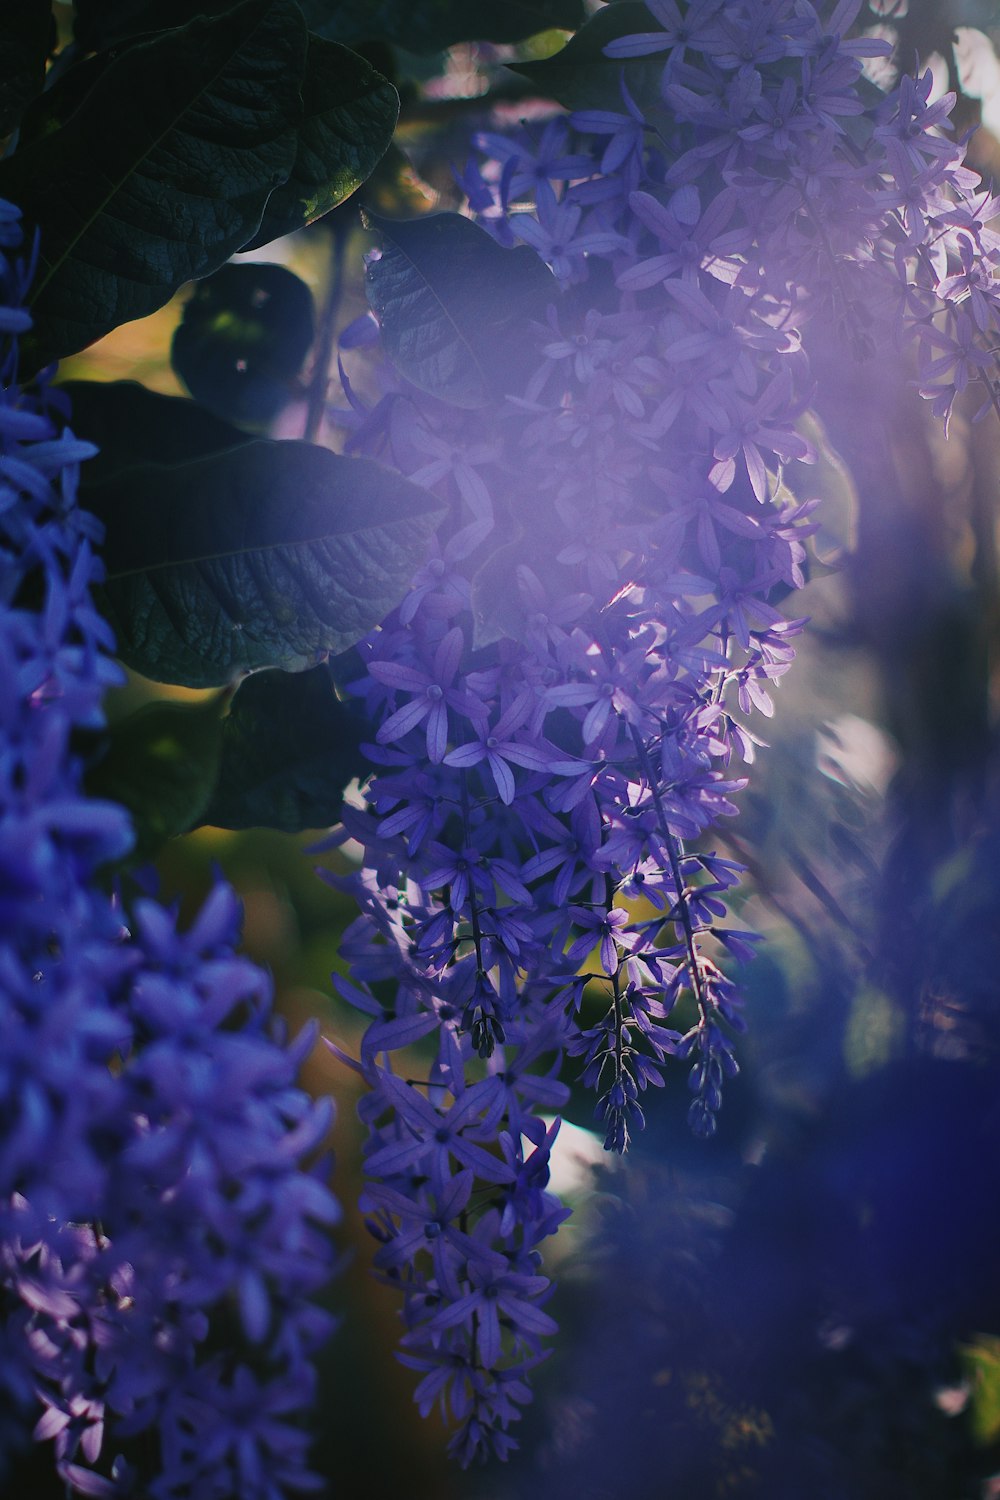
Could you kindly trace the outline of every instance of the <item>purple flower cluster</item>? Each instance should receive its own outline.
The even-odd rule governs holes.
[[[723,964],[749,958],[756,935],[725,926],[727,900],[740,868],[704,846],[705,830],[736,811],[734,761],[752,762],[757,743],[746,716],[773,713],[772,687],[789,667],[798,629],[776,606],[800,584],[812,509],[787,490],[787,465],[814,459],[800,423],[812,397],[808,339],[838,337],[858,356],[904,327],[920,339],[926,391],[946,415],[957,387],[979,378],[993,400],[996,238],[986,225],[994,210],[947,132],[951,96],[931,103],[929,76],[880,92],[862,70],[888,50],[883,40],[850,36],[861,0],[648,0],[659,29],[611,43],[609,58],[663,57],[659,95],[640,106],[623,80],[621,108],[554,117],[537,134],[483,135],[461,178],[474,217],[502,244],[532,246],[555,276],[546,323],[532,327],[533,373],[494,407],[466,411],[437,399],[382,364],[380,400],[367,407],[346,378],[348,442],[432,489],[447,510],[437,550],[401,607],[362,645],[367,676],[355,686],[377,728],[374,777],[338,835],[363,847],[363,868],[341,881],[362,908],[344,946],[353,973],[342,994],[371,1019],[358,1065],[371,1090],[361,1109],[370,1129],[367,1205],[380,1245],[378,1267],[403,1290],[406,1360],[425,1374],[417,1399],[451,1406],[460,1454],[510,1446],[504,1433],[549,1323],[534,1247],[561,1217],[546,1191],[547,1113],[559,1109],[563,1055],[582,1057],[610,1149],[622,1151],[644,1120],[640,1099],[671,1057],[688,1059],[693,1129],[711,1135],[742,1022],[738,989]],[[344,348],[371,343],[371,323],[349,329]]]
[[[338,1210],[317,1169],[302,1167],[326,1134],[330,1108],[313,1102],[294,1083],[310,1035],[286,1050],[271,1025],[268,977],[236,952],[240,913],[233,891],[219,882],[187,932],[153,899],[125,910],[101,872],[131,848],[133,833],[123,808],[85,797],[73,733],[102,725],[101,696],[118,675],[110,633],[91,602],[99,528],[74,503],[78,464],[94,451],[68,432],[62,398],[43,379],[30,392],[19,387],[17,340],[31,325],[23,304],[33,259],[22,254],[17,210],[0,201],[0,1031],[0,1455],[10,1458],[34,1420],[34,1437],[53,1442],[56,1467],[71,1492],[95,1496],[275,1497],[309,1485],[306,1432],[297,1420],[313,1394],[311,1354],[329,1330],[329,1319],[306,1299],[328,1281],[333,1257],[326,1232]]]

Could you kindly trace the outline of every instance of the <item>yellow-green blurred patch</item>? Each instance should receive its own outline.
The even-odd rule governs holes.
[[[905,1022],[902,1012],[883,991],[869,985],[860,987],[853,998],[844,1039],[844,1060],[850,1074],[856,1078],[862,1078],[887,1064],[894,1055],[902,1038]]]
[[[1000,1336],[981,1333],[972,1343],[959,1348],[959,1355],[971,1387],[969,1415],[974,1441],[979,1445],[988,1446],[1000,1438]]]

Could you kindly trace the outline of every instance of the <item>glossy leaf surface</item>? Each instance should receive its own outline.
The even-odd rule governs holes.
[[[381,326],[385,348],[401,372],[418,387],[455,405],[470,409],[484,406],[519,386],[527,350],[522,328],[525,318],[543,317],[548,303],[559,295],[555,280],[535,253],[526,247],[504,249],[484,230],[459,214],[445,213],[397,223],[367,213],[365,222],[381,234],[382,256],[368,265],[367,296]]]
[[[116,475],[138,465],[174,465],[211,455],[253,440],[246,432],[207,411],[193,400],[152,392],[136,381],[66,381],[58,388],[68,399],[73,433],[98,445],[99,452],[81,468],[81,505],[88,508],[90,491]]]
[[[0,165],[0,195],[21,205],[27,224],[42,226],[40,262],[29,300],[36,327],[23,347],[34,367],[79,350],[120,323],[154,312],[186,281],[216,269],[257,232],[269,194],[287,180],[295,162],[306,49],[306,28],[294,0],[246,0],[226,14],[192,22],[138,43],[95,71],[95,83],[60,127],[29,142]],[[65,87],[78,89],[70,70]]]
[[[324,664],[298,674],[270,670],[249,676],[238,688],[222,726],[222,756],[217,788],[201,818],[202,822],[232,829],[266,826],[290,832],[327,827],[337,820],[344,788],[353,777],[365,774],[369,767],[359,749],[362,728],[355,712],[337,698],[329,668]]]
[[[370,460],[341,457],[307,443],[258,440],[183,463],[136,465],[87,490],[84,503],[104,521],[107,577],[99,592],[101,606],[116,633],[119,654],[131,667],[154,679],[204,688],[229,682],[242,672],[273,666],[302,671],[324,653],[346,650],[398,603],[421,560],[440,511],[434,496]]]
[[[252,249],[303,227],[342,203],[366,180],[388,149],[398,119],[399,101],[395,88],[360,55],[334,42],[310,34],[302,90],[303,113],[298,132],[296,151],[290,175],[268,198],[260,228],[245,248]]]

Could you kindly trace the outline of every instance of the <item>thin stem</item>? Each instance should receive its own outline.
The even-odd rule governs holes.
[[[720,668],[712,695],[712,702],[717,704],[722,702],[725,690],[732,677],[732,673],[727,672]],[[731,636],[727,625],[724,621],[719,634],[722,653],[725,663],[728,665]]]
[[[618,970],[612,976],[615,1036],[614,1065],[614,1077],[616,1083],[623,1077],[623,1034],[625,1026],[624,1012]]]
[[[689,908],[684,896],[684,880],[681,868],[676,839],[669,829],[662,800],[646,747],[636,727],[630,724],[630,733],[646,774],[647,781],[653,800],[663,838],[667,849],[677,897],[675,910],[679,910],[687,953],[693,991],[702,1019],[707,1021],[709,1008],[705,996],[694,929]]]
[[[306,441],[315,442],[324,417],[329,379],[329,370],[332,357],[336,320],[342,298],[344,261],[347,235],[347,227],[340,215],[334,215],[330,222],[332,240],[331,249],[330,278],[326,300],[317,333],[314,362],[307,393],[307,412],[303,436]]]
[[[469,889],[470,917],[477,961],[477,974],[480,979],[485,977],[482,953],[482,934],[473,873],[469,872]],[[466,849],[470,844],[470,834],[468,825],[469,807],[467,776],[463,771],[462,782],[462,801],[463,829]]]

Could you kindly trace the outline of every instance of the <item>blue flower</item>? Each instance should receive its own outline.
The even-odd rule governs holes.
[[[930,74],[871,100],[861,81],[863,60],[886,52],[881,39],[848,36],[861,2],[729,5],[722,0],[648,0],[657,29],[610,42],[608,58],[652,58],[664,107],[641,104],[623,83],[621,109],[584,110],[548,124],[539,143],[489,133],[477,142],[493,160],[464,174],[474,210],[497,239],[530,245],[572,291],[525,331],[527,379],[498,406],[446,412],[382,361],[377,377],[397,420],[351,417],[355,443],[426,483],[447,486],[475,542],[509,525],[485,564],[446,528],[406,602],[365,645],[368,677],[356,687],[378,724],[377,773],[364,792],[375,817],[347,811],[344,830],[365,848],[365,869],[349,880],[364,913],[344,945],[353,973],[350,1001],[372,1017],[359,1068],[374,1091],[360,1111],[373,1133],[368,1164],[395,1198],[393,1268],[404,1297],[405,1361],[420,1371],[419,1406],[449,1405],[460,1459],[507,1450],[528,1367],[518,1365],[513,1302],[505,1320],[484,1309],[504,1277],[525,1275],[524,1250],[559,1222],[544,1186],[545,1107],[556,1108],[564,1052],[580,1060],[611,1150],[622,1151],[643,1121],[641,1097],[677,1059],[690,1061],[692,1128],[712,1132],[743,1022],[735,981],[716,967],[705,947],[745,962],[757,936],[725,925],[735,868],[685,845],[735,811],[741,780],[726,773],[734,751],[750,764],[761,741],[743,718],[771,714],[801,621],[783,619],[774,599],[802,585],[811,507],[787,499],[781,471],[814,456],[799,427],[811,396],[810,346],[840,340],[861,357],[877,340],[917,339],[924,394],[947,420],[957,388],[980,384],[986,410],[996,341],[995,249],[982,187],[945,128],[951,101],[930,102]],[[414,1202],[413,1224],[471,1171],[480,1218],[441,1231],[451,1249],[432,1274],[401,1198]],[[417,1040],[436,1051],[422,1084],[404,1084],[376,1060]],[[482,1320],[494,1370],[482,1370],[473,1347]],[[485,1257],[463,1268],[464,1233],[475,1234]],[[606,1007],[595,1023],[581,1005],[584,984]],[[456,637],[466,609],[475,621],[475,640]],[[474,1161],[450,1149],[453,1137],[484,1154]],[[574,973],[595,949],[600,973]]]
[[[313,1103],[294,1083],[311,1036],[287,1050],[271,1021],[268,977],[238,954],[240,906],[229,887],[219,882],[188,930],[178,931],[175,915],[148,898],[130,906],[108,896],[101,869],[129,852],[134,836],[124,808],[85,797],[73,731],[101,727],[103,693],[119,679],[110,632],[92,604],[100,529],[75,503],[77,465],[95,451],[64,428],[65,399],[42,382],[30,394],[16,386],[16,336],[31,325],[22,305],[31,266],[3,253],[19,245],[16,210],[0,201],[0,782],[0,1268],[3,1392],[24,1432],[52,1445],[56,1469],[71,1492],[96,1496],[246,1495],[266,1500],[310,1484],[303,1413],[314,1395],[311,1357],[330,1331],[329,1320],[308,1299],[330,1279],[333,1251],[327,1234],[339,1211],[318,1169],[304,1164],[327,1135],[330,1106]],[[140,1475],[114,1453],[116,1443],[143,1433],[150,1467]],[[239,1309],[240,1328],[229,1332],[231,1306]]]
[[[434,653],[432,665],[426,670],[387,660],[372,661],[369,668],[370,675],[388,687],[414,694],[410,701],[390,715],[380,727],[377,737],[379,743],[392,743],[426,720],[426,741],[428,758],[433,765],[444,759],[449,737],[448,707],[468,717],[478,717],[482,707],[466,692],[452,688],[461,660],[463,639],[460,627],[452,627],[439,642]]]

